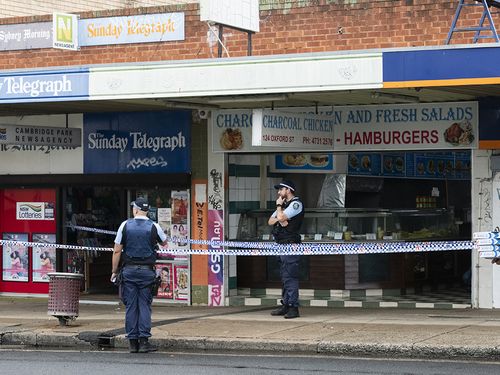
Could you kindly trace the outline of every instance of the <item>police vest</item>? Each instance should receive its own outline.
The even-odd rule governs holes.
[[[136,219],[132,218],[127,221],[123,229],[122,236],[122,244],[124,245],[123,256],[123,264],[126,265],[134,264],[147,265],[154,265],[156,260],[156,255],[155,246],[159,239],[158,236],[156,227],[152,220]]]
[[[277,243],[301,243],[300,230],[302,224],[304,216],[304,208],[302,205],[302,209],[300,213],[293,217],[288,219],[288,224],[285,228],[278,222],[274,224],[273,231],[273,235]],[[282,206],[282,210],[284,210],[289,206],[295,202],[299,201],[299,197],[294,197],[293,199],[286,203]]]

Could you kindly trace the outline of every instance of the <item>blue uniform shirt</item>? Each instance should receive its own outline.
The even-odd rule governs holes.
[[[282,212],[288,217],[286,218],[290,219],[302,212],[303,208],[303,205],[301,201],[297,199],[297,200],[293,199],[290,203],[289,206]],[[277,209],[272,215],[272,217],[277,217]],[[296,198],[298,197],[293,197]]]

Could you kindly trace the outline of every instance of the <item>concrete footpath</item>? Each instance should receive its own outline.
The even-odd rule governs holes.
[[[301,318],[289,320],[269,315],[271,307],[231,307],[215,308],[192,306],[175,306],[155,303],[153,307],[153,341],[163,351],[230,351],[261,354],[282,352],[308,354],[387,357],[500,360],[500,311],[470,309],[462,310],[334,308],[310,307],[300,309]],[[80,350],[105,350],[113,348],[126,351],[129,343],[124,336],[124,307],[115,299],[113,304],[100,304],[81,300],[79,317],[64,326],[60,326],[58,319],[47,315],[47,300],[42,298],[4,297],[0,298],[0,349],[22,346],[47,348],[52,347],[62,347]]]

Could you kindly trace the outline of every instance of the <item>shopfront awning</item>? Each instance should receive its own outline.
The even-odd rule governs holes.
[[[14,115],[99,112],[108,111],[139,111],[184,108],[203,109],[262,108],[327,105],[338,106],[355,105],[468,101],[474,101],[486,97],[500,97],[500,67],[494,63],[483,63],[498,61],[500,47],[496,44],[357,51],[287,55],[264,56],[146,63],[102,65],[44,70],[17,70],[0,73],[0,115]]]

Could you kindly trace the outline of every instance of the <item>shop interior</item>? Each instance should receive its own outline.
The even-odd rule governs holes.
[[[294,180],[297,191],[306,208],[306,215],[302,229],[303,240],[308,242],[355,241],[433,241],[471,240],[471,200],[470,155],[468,151],[459,153],[460,164],[453,152],[425,153],[426,169],[434,165],[434,169],[421,174],[416,162],[415,175],[395,176],[389,174],[387,163],[381,165],[382,172],[378,175],[370,175],[373,171],[360,171],[348,166],[347,172],[338,174],[297,172],[271,174],[272,176]],[[416,291],[453,288],[457,287],[466,290],[470,289],[470,253],[466,251],[435,251],[437,252],[330,256],[303,256],[300,275],[301,288],[324,289],[412,288]],[[275,257],[267,257],[265,265],[256,257],[238,257],[238,287],[279,287],[279,276]],[[271,231],[266,221],[273,210],[272,201],[268,201],[267,208],[241,212],[240,221],[245,227],[246,240],[262,240],[263,236]]]
[[[63,232],[63,243],[82,246],[112,248],[114,244],[114,235],[99,232],[99,230],[116,231],[123,220],[132,216],[130,202],[140,195],[148,198],[151,208],[148,214],[152,220],[157,221],[157,208],[171,208],[172,204],[171,193],[173,189],[167,187],[139,188],[127,188],[112,186],[77,186],[63,188],[64,214],[64,222],[68,223]],[[64,272],[80,273],[85,275],[84,282],[81,288],[82,292],[90,294],[118,294],[118,289],[109,281],[111,266],[112,251],[92,251],[70,250],[63,254]],[[95,228],[97,231],[77,230],[73,229],[72,226]]]

